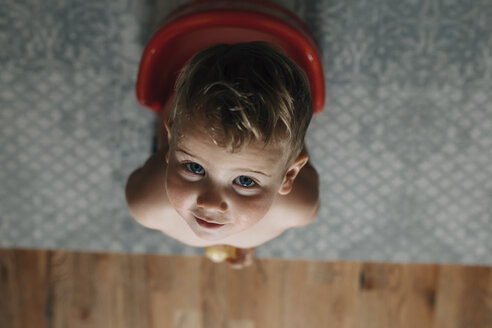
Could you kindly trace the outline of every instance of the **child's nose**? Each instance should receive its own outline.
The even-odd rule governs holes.
[[[221,212],[225,212],[228,208],[227,202],[223,198],[218,191],[209,189],[201,193],[197,198],[197,206],[205,208],[211,210],[217,210]]]

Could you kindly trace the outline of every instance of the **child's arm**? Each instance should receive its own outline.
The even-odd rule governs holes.
[[[319,211],[320,204],[319,197],[319,176],[315,168],[308,162],[303,168],[299,174],[300,178],[297,192],[302,194],[303,204],[305,207],[305,216],[299,221],[297,226],[303,226],[308,224],[312,222],[316,217]]]
[[[135,220],[146,227],[154,229],[161,228],[156,222],[164,222],[160,219],[167,208],[167,197],[165,197],[165,191],[163,183],[165,176],[165,148],[151,155],[144,165],[133,172],[128,179],[125,188],[125,194],[128,208]]]
[[[141,224],[149,228],[156,229],[162,228],[156,223],[156,217],[162,217],[163,209],[167,208],[166,198],[162,197],[165,193],[163,182],[166,169],[165,157],[169,146],[167,132],[164,126],[164,121],[169,118],[173,101],[173,95],[167,101],[163,110],[159,116],[158,120],[157,135],[157,151],[149,157],[143,166],[135,170],[128,178],[125,188],[125,194],[128,207],[133,217]]]

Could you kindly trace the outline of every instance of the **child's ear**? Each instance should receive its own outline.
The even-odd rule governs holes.
[[[279,194],[286,195],[290,193],[292,189],[294,181],[300,171],[304,165],[308,162],[309,158],[308,153],[302,152],[296,159],[287,171],[285,175],[281,186],[279,190]]]
[[[169,121],[168,120],[164,120],[164,124],[167,134],[168,139],[168,143],[172,142],[171,141],[171,126]]]
[[[167,139],[168,145],[171,145],[171,126],[168,120],[164,120],[164,124],[167,135]],[[169,161],[169,151],[170,147],[168,147],[168,149],[166,153],[165,160],[167,164]]]

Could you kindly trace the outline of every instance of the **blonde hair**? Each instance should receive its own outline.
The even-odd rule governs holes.
[[[173,107],[170,117],[170,123],[172,127],[172,135],[178,138],[182,136],[181,129],[183,121],[193,122],[202,119],[207,132],[215,144],[224,147],[230,152],[237,152],[252,141],[263,142],[265,146],[270,142],[288,142],[290,153],[288,157],[290,161],[300,153],[303,147],[305,134],[312,116],[313,108],[308,81],[305,74],[282,50],[271,43],[258,41],[238,44],[219,44],[200,52],[191,58],[179,74],[175,87],[175,95]]]

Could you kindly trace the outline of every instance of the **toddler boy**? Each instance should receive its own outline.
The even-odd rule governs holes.
[[[265,42],[251,42],[231,45],[222,44],[211,47],[195,55],[183,68],[177,80],[173,96],[168,100],[160,119],[157,150],[143,166],[131,174],[126,184],[126,199],[131,214],[143,226],[158,230],[190,246],[201,247],[224,244],[237,247],[239,251],[237,259],[229,261],[232,268],[241,268],[252,263],[255,247],[276,237],[289,228],[306,225],[315,219],[319,206],[319,179],[316,171],[310,164],[304,144],[304,137],[312,115],[313,109],[308,82],[304,72],[276,46]]]

